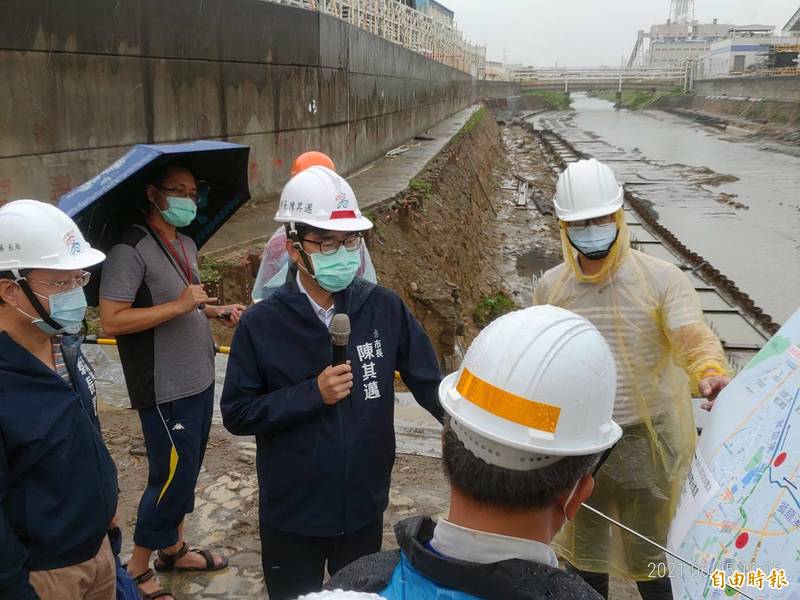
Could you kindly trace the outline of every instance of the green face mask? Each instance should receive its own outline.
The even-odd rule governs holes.
[[[176,227],[184,227],[189,225],[196,217],[197,208],[194,202],[191,198],[187,198],[168,196],[166,198],[168,209],[160,211],[162,216],[166,222]]]
[[[342,245],[336,253],[329,255],[324,255],[320,253],[310,254],[314,269],[314,277],[322,288],[330,292],[338,292],[346,288],[352,282],[361,263],[359,250],[349,251]]]

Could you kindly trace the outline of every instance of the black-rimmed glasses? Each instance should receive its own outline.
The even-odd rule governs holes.
[[[336,253],[342,245],[347,250],[351,252],[358,250],[360,248],[363,238],[360,234],[357,234],[349,237],[342,241],[332,240],[328,240],[320,242],[303,238],[302,242],[313,244],[319,247],[321,255],[331,255]]]

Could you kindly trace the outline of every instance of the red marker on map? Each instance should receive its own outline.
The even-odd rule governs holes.
[[[742,532],[736,539],[735,544],[736,548],[740,550],[744,548],[748,544],[749,540],[749,536],[747,532]]]
[[[787,453],[785,452],[781,452],[775,459],[773,463],[774,467],[779,467],[783,464],[787,457]]]

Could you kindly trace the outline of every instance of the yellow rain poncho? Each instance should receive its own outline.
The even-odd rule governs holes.
[[[618,374],[614,419],[623,427],[623,436],[596,477],[596,488],[588,504],[665,546],[667,534],[694,449],[696,436],[690,397],[699,395],[696,385],[704,377],[729,373],[721,343],[705,323],[698,297],[686,276],[675,266],[630,248],[629,234],[622,209],[615,214],[619,235],[599,274],[587,277],[581,270],[562,222],[562,243],[565,262],[544,274],[534,290],[534,304],[551,304],[565,308],[590,320],[603,333],[615,356]],[[580,570],[617,575],[641,581],[658,576],[659,564],[665,565],[666,557],[655,548],[622,531],[587,510],[580,510],[552,544],[557,553]]]

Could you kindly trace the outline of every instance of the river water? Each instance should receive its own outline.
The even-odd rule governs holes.
[[[654,206],[661,223],[669,229],[689,248],[702,256],[732,280],[777,322],[782,323],[800,306],[800,157],[771,150],[762,144],[705,127],[687,119],[658,111],[615,111],[611,102],[578,94],[573,101],[573,111],[536,116],[537,125],[552,129],[570,141],[580,150],[608,163],[630,188]],[[695,181],[709,176],[703,166],[721,175],[735,175],[739,180],[716,185]],[[731,199],[748,207],[736,209],[723,202]]]

